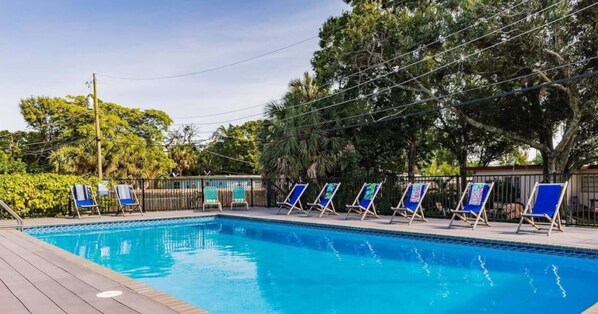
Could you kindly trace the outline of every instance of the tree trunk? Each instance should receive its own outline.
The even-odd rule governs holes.
[[[407,170],[408,174],[408,178],[410,182],[413,182],[415,177],[416,163],[416,144],[415,140],[411,140],[410,142],[409,140],[408,162],[408,168]]]
[[[467,185],[467,174],[466,170],[467,164],[467,151],[465,150],[460,150],[460,151],[457,157],[460,171],[459,175],[460,177],[461,187],[461,191],[464,191]]]

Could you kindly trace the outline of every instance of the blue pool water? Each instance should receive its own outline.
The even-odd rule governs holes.
[[[460,313],[464,311],[495,313],[553,313],[577,313],[598,302],[598,260],[594,259],[505,250],[459,244],[441,243],[380,235],[218,217],[210,218],[131,223],[116,225],[74,226],[54,229],[28,229],[31,235],[145,283],[213,313]]]

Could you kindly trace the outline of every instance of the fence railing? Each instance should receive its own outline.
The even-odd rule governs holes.
[[[416,176],[410,180],[405,176],[358,178],[351,179],[343,178],[330,178],[320,179],[316,182],[308,182],[310,185],[303,199],[312,201],[326,182],[343,182],[336,195],[334,203],[338,210],[343,211],[346,204],[350,204],[355,198],[364,182],[383,182],[382,187],[376,202],[377,210],[383,214],[391,214],[390,207],[398,204],[404,190],[409,182],[430,182],[431,186],[423,202],[424,213],[428,217],[443,217],[450,218],[450,209],[454,209],[468,182],[494,182],[495,186],[490,196],[487,207],[490,221],[518,222],[530,195],[536,182],[570,182],[561,209],[561,216],[567,225],[590,226],[598,227],[598,174],[556,174],[545,176],[540,174],[514,175],[478,175],[468,176],[464,178],[460,176]],[[281,179],[265,180],[268,197],[268,206],[274,206],[276,202],[284,199],[296,181]]]
[[[208,177],[186,178],[151,179],[129,179],[117,180],[117,183],[124,184],[130,184],[134,189],[142,205],[143,211],[162,211],[200,209],[203,202],[203,191],[206,186],[216,186],[218,189],[218,197],[224,207],[230,207],[232,200],[232,194],[233,188],[240,186],[244,186],[246,199],[250,207],[265,207],[268,205],[266,201],[266,191],[263,185],[263,181],[260,177],[253,176],[249,177]],[[112,189],[110,189],[108,195],[98,195],[97,200],[102,212],[109,213],[116,212],[118,207],[118,203]]]
[[[375,205],[382,214],[390,214],[390,206],[396,206],[410,179],[404,176],[369,177],[357,178],[322,178],[315,181],[263,178],[256,176],[246,177],[210,177],[151,179],[130,179],[117,181],[133,185],[145,211],[185,210],[201,208],[204,187],[215,185],[218,189],[218,196],[224,207],[229,207],[232,200],[232,191],[235,186],[245,187],[246,197],[250,207],[275,207],[277,201],[282,201],[288,194],[295,182],[306,182],[310,184],[303,198],[303,204],[313,201],[322,187],[327,182],[341,182],[342,184],[334,199],[335,208],[340,211],[345,211],[345,205],[352,202],[364,182],[384,182]],[[567,225],[590,226],[598,227],[598,173],[595,174],[555,174],[547,177],[538,174],[454,176],[415,176],[411,181],[416,182],[430,182],[431,186],[423,203],[424,210],[427,217],[450,217],[450,209],[454,209],[465,187],[468,182],[495,182],[488,204],[488,212],[490,221],[518,221],[535,182],[569,182],[569,187],[561,209],[561,216]],[[98,202],[103,212],[115,212],[117,207],[114,195],[98,196]]]

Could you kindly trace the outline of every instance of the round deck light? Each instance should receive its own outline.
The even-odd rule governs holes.
[[[96,297],[101,298],[111,298],[116,297],[122,295],[122,291],[114,290],[110,290],[112,291],[104,291],[97,294],[96,293]]]

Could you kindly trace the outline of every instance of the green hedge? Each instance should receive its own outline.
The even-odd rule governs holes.
[[[70,187],[75,184],[89,184],[97,187],[99,179],[94,177],[86,178],[69,175],[45,174],[12,174],[10,175],[0,175],[0,198],[10,206],[22,217],[41,216],[53,216],[62,215],[68,213],[71,196]]]

